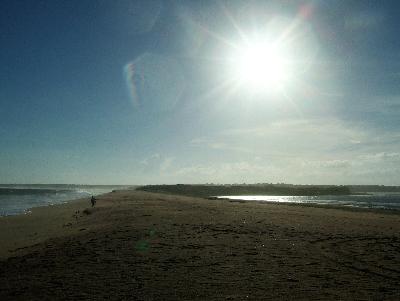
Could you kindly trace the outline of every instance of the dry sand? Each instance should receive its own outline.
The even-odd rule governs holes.
[[[30,215],[0,218],[0,300],[295,300],[400,300],[400,215],[371,212],[246,202],[230,202],[226,200],[210,200],[128,191],[120,191],[101,196],[95,209],[89,209],[89,200],[76,201],[64,205],[34,209]]]

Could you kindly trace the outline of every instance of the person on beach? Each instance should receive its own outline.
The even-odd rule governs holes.
[[[91,201],[92,207],[94,207],[96,203],[96,200],[94,196],[92,194]]]

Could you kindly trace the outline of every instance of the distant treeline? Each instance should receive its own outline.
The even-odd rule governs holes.
[[[173,194],[190,196],[203,197],[238,195],[283,195],[300,196],[323,195],[346,195],[351,193],[349,187],[345,186],[310,185],[271,184],[254,184],[232,185],[194,185],[178,184],[176,185],[150,185],[138,187],[137,190],[149,192]]]
[[[351,185],[347,187],[349,187],[351,192],[354,193],[359,193],[378,192],[399,192],[400,194],[400,186],[395,186],[375,185]]]

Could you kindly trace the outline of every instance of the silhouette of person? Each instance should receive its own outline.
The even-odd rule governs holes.
[[[92,195],[91,200],[92,207],[94,207],[96,203],[96,200],[94,196],[93,197]]]

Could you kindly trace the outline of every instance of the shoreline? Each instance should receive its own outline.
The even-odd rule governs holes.
[[[391,214],[400,215],[400,209],[386,208],[361,207],[348,205],[332,204],[323,204],[315,202],[304,203],[298,202],[286,202],[270,201],[256,200],[234,199],[227,198],[215,196],[207,197],[201,197],[191,196],[194,198],[198,198],[210,200],[225,200],[232,203],[237,202],[241,203],[248,202],[256,202],[264,204],[284,205],[293,206],[299,206],[320,208],[333,209],[353,211],[368,212],[375,212],[385,214]],[[91,197],[89,196],[82,198],[83,197],[72,199],[66,200],[60,203],[51,204],[38,206],[29,208],[20,213],[16,214],[4,215],[0,215],[0,219],[3,218],[15,216],[23,216],[27,215],[32,214],[32,210],[40,208],[56,207],[58,206],[67,204],[75,201],[79,201],[84,200]],[[124,190],[113,190],[109,192],[99,194],[93,196],[99,197],[113,193],[125,191],[130,192],[137,190],[122,189]],[[182,197],[192,197],[190,196],[180,195],[176,194],[164,193],[158,193],[171,196]],[[358,193],[354,194],[349,194],[349,196],[358,195],[362,196],[369,195],[373,195],[368,193]],[[283,195],[286,196],[295,197],[298,195]],[[279,195],[266,195],[269,196],[281,196]]]
[[[64,198],[57,200],[53,203],[43,203],[36,206],[31,207],[24,209],[20,212],[12,214],[0,215],[0,219],[5,217],[14,216],[27,215],[31,214],[32,210],[37,209],[35,208],[49,207],[61,205],[69,203],[75,201],[90,198],[92,194],[95,197],[110,193],[115,190],[116,192],[115,188],[114,190],[110,190],[105,192],[96,192],[89,194],[86,196],[83,195],[70,198]],[[33,189],[29,188],[27,189],[23,189],[24,191],[29,190],[35,190],[42,191],[45,189]],[[71,193],[76,192],[73,190],[64,190]],[[59,186],[58,184],[54,184],[53,186]],[[50,185],[46,185],[48,186],[52,186],[51,183]],[[37,184],[41,186],[43,184]],[[14,187],[10,189],[14,190]],[[54,191],[50,189],[49,189],[49,191]],[[42,195],[42,199],[44,198]]]
[[[240,199],[218,198],[206,198],[212,200],[218,199],[219,200],[225,200],[232,203],[248,203],[255,202],[263,204],[283,205],[292,206],[307,207],[327,209],[331,209],[348,211],[357,212],[367,212],[383,214],[389,214],[400,215],[400,209],[382,208],[372,208],[362,207],[331,204],[308,203],[292,202],[281,202],[273,201],[251,200]]]
[[[70,226],[84,210],[90,208],[90,196],[87,197],[68,200],[61,203],[44,205],[30,208],[28,213],[26,212],[19,214],[0,216],[0,239],[2,242],[2,247],[0,247],[0,261],[14,255],[24,254],[26,249],[30,247],[41,243],[49,239],[76,234],[76,231],[71,231]],[[112,193],[112,192],[97,195],[97,199]]]
[[[329,300],[376,299],[400,299],[399,283],[400,279],[400,215],[371,211],[356,211],[333,208],[319,208],[287,203],[235,202],[125,190],[99,195],[97,205],[91,209],[89,199],[76,200],[66,204],[36,208],[27,216],[10,216],[0,219],[0,238],[3,243],[0,248],[0,299],[40,300],[45,299],[89,299],[95,295],[97,299],[168,300],[264,300],[291,299],[306,300],[310,298]]]

